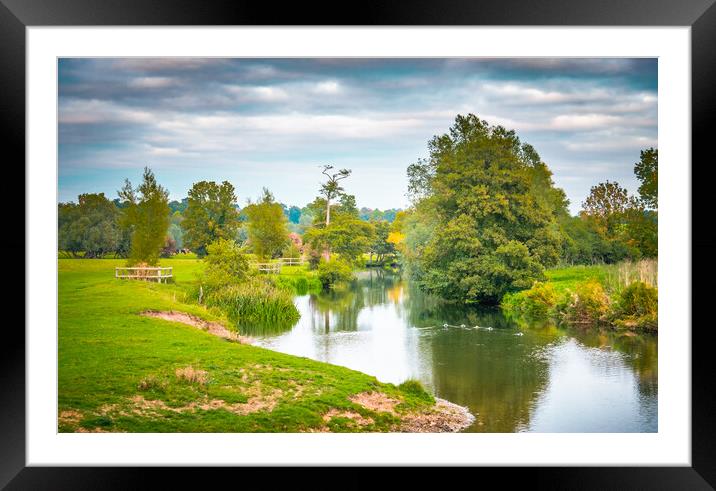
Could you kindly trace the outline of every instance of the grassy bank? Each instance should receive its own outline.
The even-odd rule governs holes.
[[[657,310],[657,260],[644,260],[637,262],[628,262],[611,265],[577,266],[551,269],[546,272],[547,282],[538,282],[530,289],[506,295],[502,302],[503,311],[509,316],[521,322],[548,321],[581,325],[607,325],[618,328],[656,331],[658,327]]]
[[[184,312],[201,319],[227,325],[221,314],[194,303],[188,293],[203,265],[192,259],[162,260],[162,266],[174,266],[175,284],[159,284],[113,279],[113,268],[124,264],[124,260],[59,259],[59,335],[58,398],[60,431],[167,432],[285,432],[323,431],[394,431],[405,427],[406,422],[433,415],[436,410],[435,400],[413,384],[398,386],[378,382],[374,377],[345,368],[232,342],[186,324],[142,316],[144,310]]]

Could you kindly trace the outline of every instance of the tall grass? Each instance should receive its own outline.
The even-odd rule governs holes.
[[[298,320],[300,315],[292,300],[292,292],[287,289],[275,286],[268,278],[254,277],[244,282],[238,283],[213,291],[205,300],[208,307],[217,307],[228,314],[232,319],[244,322],[276,321],[287,322],[294,322]]]
[[[273,276],[267,276],[267,278],[274,283],[277,287],[291,290],[299,295],[304,295],[310,292],[319,292],[322,288],[322,284],[315,275],[310,276],[304,275],[294,275],[290,276],[278,275]]]
[[[604,284],[605,288],[610,292],[619,293],[634,282],[640,282],[655,288],[658,288],[658,261],[655,259],[644,259],[637,262],[627,261],[605,267]]]

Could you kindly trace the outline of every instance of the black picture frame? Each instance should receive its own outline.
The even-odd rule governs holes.
[[[432,25],[455,26],[465,25],[566,26],[690,26],[692,47],[692,224],[712,224],[709,200],[711,182],[705,175],[709,163],[714,161],[709,129],[716,113],[716,0],[651,0],[606,0],[476,1],[472,0],[365,2],[354,7],[317,2],[277,5],[264,2],[161,0],[0,0],[0,119],[3,154],[15,156],[4,167],[15,169],[17,182],[27,183],[18,163],[25,159],[25,28],[30,26],[249,25]],[[709,303],[709,288],[697,288],[699,280],[713,277],[714,267],[710,258],[716,247],[716,232],[713,226],[692,227],[692,264],[699,264],[698,275],[692,275],[692,374],[692,467],[647,467],[575,468],[479,469],[482,478],[499,471],[502,486],[529,474],[530,483],[555,489],[602,489],[616,487],[623,489],[712,489],[716,484],[716,415],[711,376],[714,372],[711,352],[712,328],[706,317],[698,318]],[[166,469],[25,467],[25,336],[15,323],[5,325],[0,364],[0,487],[11,489],[141,488],[154,477],[161,477],[165,488],[173,481],[188,485],[198,474],[190,470]],[[26,255],[24,239],[17,233],[18,239],[3,248],[6,255],[31,261]],[[24,230],[25,223],[16,212],[6,224],[15,231]],[[19,194],[10,201],[15,207],[26,201]],[[18,185],[7,191],[22,194],[24,188]],[[15,295],[25,290],[15,283]],[[306,474],[298,469],[297,479]],[[352,484],[360,484],[363,479],[357,478]]]

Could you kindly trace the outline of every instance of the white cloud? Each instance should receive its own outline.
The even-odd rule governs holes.
[[[176,148],[168,147],[151,147],[149,151],[151,155],[161,156],[172,155],[178,155],[182,153],[180,149]]]
[[[616,125],[622,121],[622,117],[604,114],[562,114],[551,119],[550,127],[559,130],[580,130],[601,128]]]
[[[135,88],[163,88],[175,85],[176,81],[169,77],[137,77],[139,78],[134,78],[129,81],[128,86]]]
[[[605,89],[592,89],[576,91],[568,91],[548,90],[519,84],[509,83],[496,84],[490,83],[480,85],[479,89],[496,96],[506,99],[508,103],[513,102],[541,104],[552,103],[584,102],[591,101],[600,101],[609,99],[610,95]]]
[[[58,118],[60,123],[79,124],[91,124],[107,122],[150,123],[154,121],[154,117],[152,113],[145,111],[123,107],[110,102],[95,100],[80,100],[74,99],[61,102],[59,106],[59,113]]]
[[[237,96],[240,101],[247,102],[255,101],[264,102],[268,102],[283,101],[289,98],[287,91],[279,87],[263,86],[228,86],[227,90],[231,93]]]
[[[288,94],[284,90],[279,88],[265,87],[256,87],[252,89],[252,92],[258,100],[267,101],[277,101],[284,100],[288,99]]]
[[[254,138],[266,137],[267,141],[285,136],[303,136],[317,138],[382,138],[388,138],[426,126],[425,119],[430,113],[370,114],[358,116],[333,115],[329,114],[319,115],[293,112],[288,114],[272,114],[245,116],[229,113],[218,115],[205,115],[197,116],[175,115],[170,119],[160,121],[156,126],[165,131],[196,132],[199,139],[199,133],[228,136],[235,139],[239,135]],[[438,112],[433,116],[440,117],[448,113]]]
[[[316,84],[314,88],[314,92],[320,94],[336,94],[341,92],[341,87],[339,83],[335,81],[324,81]]]
[[[658,146],[658,139],[644,136],[634,136],[636,137],[606,138],[595,141],[586,141],[582,142],[576,141],[570,141],[564,142],[564,146],[571,151],[590,151],[599,152],[621,150],[636,150]]]

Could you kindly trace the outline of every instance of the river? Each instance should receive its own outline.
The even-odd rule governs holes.
[[[656,336],[592,329],[569,329],[552,326],[531,326],[521,328],[507,320],[498,309],[480,309],[447,304],[416,289],[399,276],[373,270],[360,272],[357,279],[346,288],[338,291],[296,296],[295,303],[302,316],[295,325],[280,329],[265,326],[239,327],[243,332],[256,338],[256,344],[277,351],[344,366],[376,376],[380,381],[398,384],[410,378],[417,379],[436,396],[467,407],[476,417],[475,423],[465,430],[472,432],[658,432],[657,401],[658,381]]]

